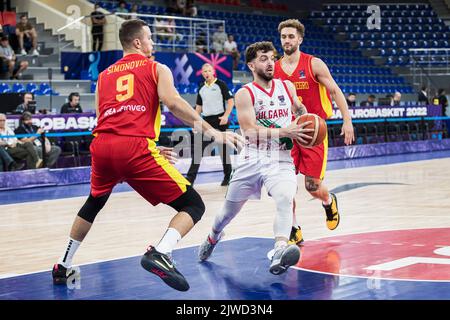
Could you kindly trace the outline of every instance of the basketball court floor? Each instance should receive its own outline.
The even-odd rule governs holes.
[[[206,204],[207,210],[204,217],[180,243],[173,255],[178,268],[185,276],[190,284],[190,291],[178,292],[166,286],[160,279],[140,268],[140,258],[148,245],[157,243],[173,215],[172,209],[163,205],[153,207],[126,185],[118,185],[75,256],[74,262],[82,273],[67,286],[53,286],[50,271],[64,248],[72,222],[89,192],[89,185],[81,185],[0,192],[0,258],[0,299],[153,299],[160,300],[199,299],[252,300],[281,299],[285,300],[334,299],[450,299],[450,151],[436,152],[330,162],[325,182],[337,194],[341,218],[340,226],[334,231],[326,229],[324,212],[319,202],[311,199],[303,187],[303,177],[299,176],[299,190],[296,197],[298,215],[305,239],[300,262],[281,276],[270,275],[267,254],[272,247],[272,226],[275,209],[273,202],[265,193],[260,201],[249,201],[234,221],[227,227],[225,240],[219,244],[208,262],[200,263],[197,258],[197,246],[205,239],[215,215],[221,208],[226,188],[218,186],[222,177],[221,173],[200,174],[196,186]]]

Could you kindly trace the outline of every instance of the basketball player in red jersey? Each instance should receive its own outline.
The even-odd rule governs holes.
[[[176,244],[201,218],[206,208],[200,196],[183,176],[168,161],[171,157],[170,150],[163,150],[162,155],[156,145],[161,127],[160,100],[166,105],[175,116],[198,131],[202,131],[218,143],[226,143],[232,147],[242,144],[242,138],[234,133],[217,131],[201,118],[187,102],[180,97],[173,84],[173,77],[169,68],[150,59],[153,47],[150,29],[144,21],[135,19],[124,22],[118,34],[124,51],[124,57],[99,74],[96,93],[96,109],[98,124],[94,131],[95,138],[91,146],[92,161],[91,190],[90,195],[73,223],[68,244],[64,253],[53,269],[53,283],[58,284],[65,284],[74,271],[71,267],[74,254],[89,231],[98,212],[102,209],[116,184],[125,181],[143,197],[153,205],[160,203],[168,204],[178,212],[171,221],[165,234],[156,247],[149,246],[141,261],[142,268],[157,275],[167,284],[173,288],[182,291],[189,290],[189,284],[180,272],[174,267],[171,257],[171,253]]]
[[[305,28],[297,19],[289,19],[280,23],[278,28],[284,53],[283,57],[275,63],[275,78],[291,81],[295,85],[298,97],[305,106],[308,112],[316,114],[325,120],[332,115],[332,98],[343,115],[343,124],[341,133],[344,137],[345,144],[349,146],[354,140],[354,131],[345,96],[332,77],[326,64],[320,59],[300,51],[300,46],[304,38]],[[336,196],[329,192],[323,181],[326,169],[328,144],[327,136],[322,144],[311,148],[305,148],[295,142],[291,154],[293,158],[297,173],[302,173],[305,177],[305,188],[313,197],[321,200],[326,214],[326,225],[331,230],[337,229],[340,219]],[[292,229],[290,242],[301,243],[303,239],[300,227],[295,224],[295,203],[294,201],[294,223]]]

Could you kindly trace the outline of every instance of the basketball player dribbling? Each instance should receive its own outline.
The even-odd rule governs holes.
[[[254,81],[246,85],[237,92],[235,99],[239,124],[246,141],[244,148],[239,154],[236,168],[233,172],[222,210],[216,217],[211,230],[206,240],[199,248],[199,259],[203,261],[208,259],[216,245],[223,236],[223,230],[240,211],[248,199],[260,199],[263,184],[277,205],[273,227],[274,239],[274,251],[269,271],[274,274],[280,274],[299,261],[300,254],[300,248],[294,244],[288,245],[292,222],[292,209],[293,201],[297,188],[297,179],[290,151],[292,147],[292,139],[298,139],[303,143],[308,143],[311,138],[307,133],[315,129],[305,129],[312,121],[306,121],[299,125],[292,121],[293,114],[298,116],[307,112],[296,96],[295,88],[291,82],[273,79],[274,69],[274,48],[272,42],[258,42],[249,46],[246,51],[246,63],[252,72]]]
[[[171,156],[170,149],[161,151],[156,147],[161,126],[160,99],[175,116],[198,131],[203,132],[218,143],[225,143],[234,148],[244,143],[242,137],[234,133],[217,131],[201,118],[187,102],[180,97],[173,84],[173,77],[169,68],[150,59],[153,47],[150,29],[144,21],[137,19],[125,21],[121,26],[119,36],[124,52],[124,57],[108,68],[99,75],[96,93],[96,109],[98,124],[94,131],[95,138],[90,146],[92,157],[91,191],[87,200],[79,212],[72,226],[68,243],[62,256],[54,266],[52,274],[54,284],[65,284],[67,280],[75,271],[71,268],[73,256],[89,231],[96,216],[106,203],[115,185],[120,182],[125,181],[144,198],[153,205],[164,203],[175,209],[177,213],[170,222],[169,227],[157,246],[149,246],[141,261],[142,268],[157,275],[168,285],[176,290],[185,291],[189,289],[189,285],[185,278],[174,266],[171,256],[171,252],[181,238],[188,233],[201,218],[206,208],[200,196],[183,176],[169,162]]]
[[[274,78],[289,80],[295,85],[297,95],[306,108],[308,112],[316,114],[325,120],[332,115],[332,107],[331,98],[335,101],[343,117],[343,124],[341,133],[344,137],[345,144],[349,146],[354,140],[354,131],[345,96],[332,77],[326,64],[320,59],[300,51],[300,46],[304,38],[305,28],[297,19],[290,19],[279,23],[278,30],[280,35],[284,56],[276,62]],[[291,153],[293,158],[297,173],[305,175],[305,189],[315,198],[321,200],[326,214],[326,225],[331,231],[338,227],[340,219],[336,196],[329,192],[323,181],[326,169],[328,145],[328,137],[325,137],[324,143],[311,148],[305,148],[295,142]],[[294,202],[294,216],[290,239],[290,243],[302,244],[303,240],[300,226],[297,226],[295,215],[295,200]]]

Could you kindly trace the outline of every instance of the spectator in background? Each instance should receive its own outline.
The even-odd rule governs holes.
[[[45,144],[46,161],[47,167],[51,167],[55,164],[61,153],[61,148],[58,146],[52,145],[46,136],[44,141],[42,137],[38,137],[34,136],[36,137],[23,138],[19,140],[24,143],[30,142],[34,144],[34,148],[41,159],[42,159],[42,144]],[[32,114],[28,112],[24,112],[20,119],[20,123],[19,127],[15,130],[15,134],[42,134],[44,131],[44,129],[32,124]]]
[[[196,44],[196,52],[200,53],[204,53],[207,51],[206,48],[207,43],[206,38],[206,34],[204,31],[200,31],[196,39],[195,46]]]
[[[196,17],[197,15],[197,8],[195,5],[195,1],[193,0],[187,0],[185,8],[184,15],[188,17]]]
[[[183,39],[183,35],[181,34],[176,32],[176,23],[174,19],[172,18],[167,19],[166,30],[169,36],[169,40],[173,40],[180,41]]]
[[[166,13],[169,14],[178,15],[182,15],[184,12],[185,4],[185,0],[167,0],[165,1],[166,5]]]
[[[424,105],[422,104],[428,105],[429,103],[428,95],[427,91],[427,87],[426,86],[422,86],[421,91],[419,91],[418,96],[418,103]]]
[[[350,93],[349,93],[346,99],[347,103],[348,106],[351,107],[355,107],[356,105],[356,94],[352,92]]]
[[[375,102],[375,97],[376,99],[375,95],[369,95],[367,100],[366,101],[362,101],[360,104],[360,106],[366,107],[369,106],[371,107],[374,106]]]
[[[442,116],[446,116],[447,112],[448,102],[448,98],[447,100],[445,89],[442,88],[438,90],[438,96],[439,104],[441,105],[442,109]],[[449,112],[450,114],[450,111]]]
[[[119,7],[116,8],[116,13],[129,13],[128,9],[126,8],[127,4],[125,1],[120,1],[119,3]],[[120,17],[124,19],[128,19],[130,17],[126,15],[121,15]]]
[[[11,8],[11,0],[0,0],[0,12],[7,11],[12,11]]]
[[[214,49],[216,53],[223,53],[224,49],[224,44],[227,40],[228,37],[226,32],[224,31],[224,27],[225,26],[221,25],[217,28],[219,29],[213,34],[213,49]]]
[[[63,105],[62,106],[60,112],[61,114],[66,113],[82,113],[83,111],[79,103],[80,101],[80,96],[78,92],[71,92],[68,98],[68,102]]]
[[[130,11],[129,19],[136,19],[138,18],[137,13],[138,15],[138,6],[137,4],[133,4],[133,5]]]
[[[401,93],[397,91],[396,91],[393,96],[393,106],[400,106],[401,102]]]
[[[106,24],[106,20],[105,16],[100,10],[100,6],[97,2],[94,7],[94,11],[91,13],[92,31],[93,51],[101,51],[103,43],[104,35],[104,25]]]
[[[32,56],[37,56],[40,54],[37,50],[37,40],[38,36],[36,31],[34,27],[28,20],[27,15],[23,14],[20,17],[20,21],[16,25],[16,34],[18,38],[20,50],[20,55],[25,55],[28,53],[25,51],[24,44],[25,40],[29,39],[32,43]]]
[[[20,170],[26,165],[22,163],[23,162],[18,163],[14,160],[6,150],[6,143],[2,141],[0,141],[0,172],[5,171],[15,171]],[[2,121],[1,119],[0,122]]]
[[[235,70],[237,69],[240,57],[240,54],[237,47],[237,43],[234,40],[234,36],[232,35],[228,35],[228,39],[224,44],[224,53],[227,54],[231,55],[233,58],[233,69]]]
[[[36,110],[36,105],[34,99],[34,97],[32,93],[25,93],[23,97],[24,101],[23,103],[17,106],[14,112],[14,113],[21,114],[26,111],[31,112],[29,113],[35,114]]]
[[[8,36],[4,36],[0,38],[0,57],[2,60],[2,65],[5,66],[8,71],[8,75],[10,79],[17,79],[21,76],[21,72],[25,71],[28,66],[28,61],[19,61],[16,57],[14,51],[9,44]]]
[[[23,143],[16,138],[0,138],[0,144],[13,159],[18,160],[22,160],[26,159],[28,169],[33,169],[42,167],[42,159],[40,159],[32,143],[30,142]],[[0,136],[14,136],[15,134],[11,129],[6,126],[6,115],[0,113]]]

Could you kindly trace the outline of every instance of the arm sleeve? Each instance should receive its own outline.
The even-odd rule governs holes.
[[[232,94],[228,87],[226,83],[222,81],[218,81],[217,83],[219,86],[221,90],[222,95],[225,101],[229,100],[229,99],[233,98]]]
[[[202,98],[200,93],[202,86],[203,88],[203,83],[201,86],[200,84],[200,88],[199,86],[196,102],[196,104],[202,106],[203,104]]]

